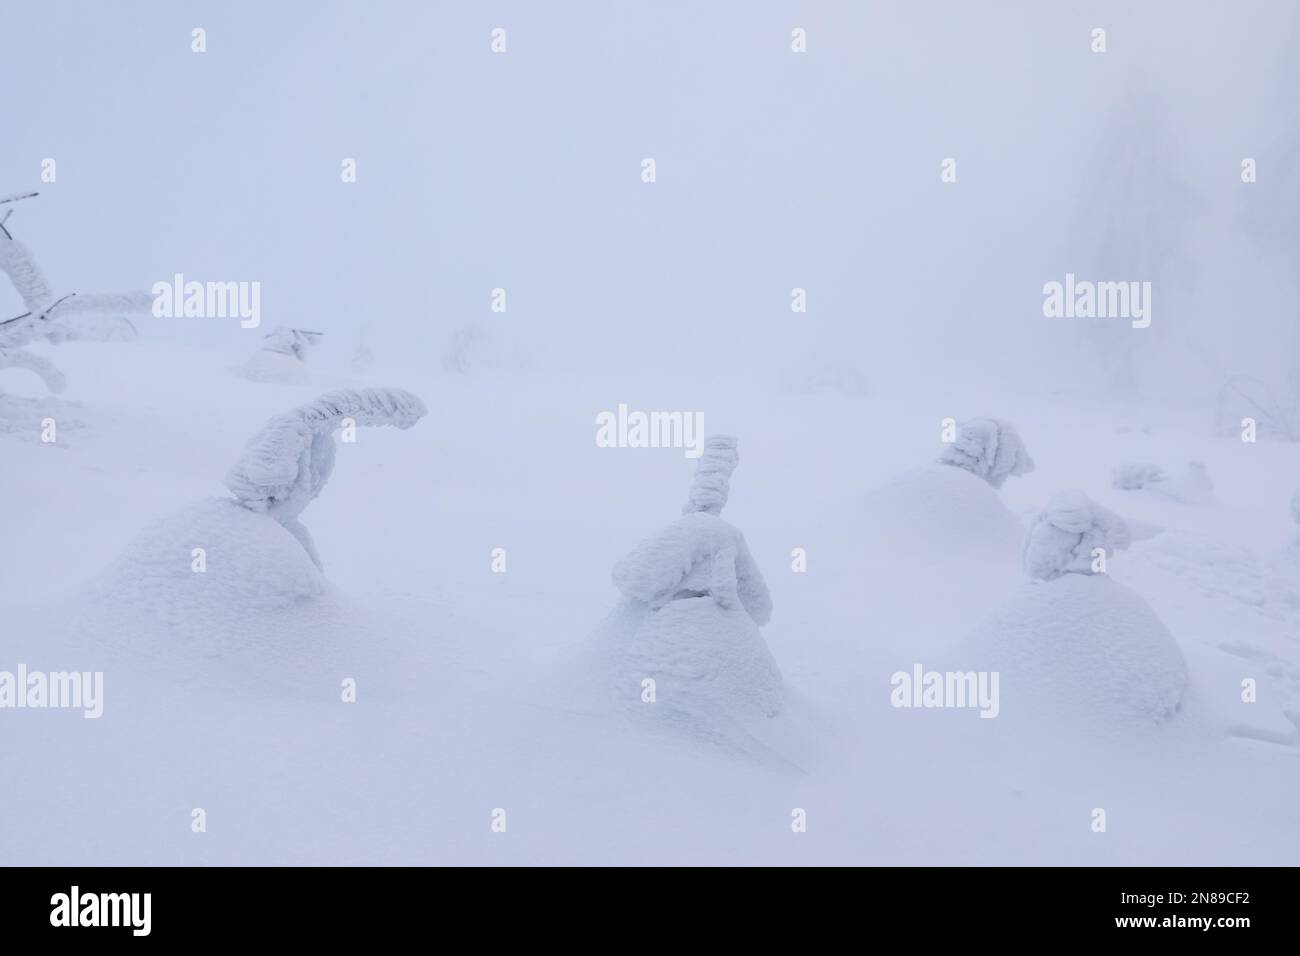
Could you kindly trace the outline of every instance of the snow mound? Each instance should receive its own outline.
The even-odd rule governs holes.
[[[1017,476],[1032,472],[1035,466],[1013,425],[997,419],[981,417],[959,424],[955,441],[945,447],[939,459],[940,464],[952,465],[970,472],[984,479],[994,488],[1000,488],[1008,476]]]
[[[202,501],[149,527],[129,543],[125,551],[90,584],[91,593],[108,600],[147,610],[171,621],[199,613],[210,619],[224,617],[232,608],[265,612],[324,594],[327,588],[323,575],[292,533],[281,525],[228,499],[215,498]],[[194,549],[203,549],[203,571],[196,571]]]
[[[863,505],[866,513],[865,544],[884,556],[900,551],[929,553],[940,559],[963,560],[976,555],[1013,564],[1025,531],[1022,524],[1009,510],[990,484],[967,470],[940,464],[927,464],[911,469],[870,492]]]
[[[962,656],[969,667],[999,673],[1001,716],[1058,717],[1070,722],[1146,720],[1161,721],[1179,710],[1188,681],[1187,665],[1178,644],[1149,605],[1138,594],[1105,575],[1066,574],[1056,581],[1026,584],[995,611],[966,639]]]
[[[783,709],[782,678],[754,620],[743,609],[724,607],[710,597],[676,599],[655,612],[633,607],[624,609],[629,621],[642,619],[629,638],[620,666],[618,684],[635,707],[653,708],[652,715],[671,720],[694,718],[707,722],[722,718],[741,720],[757,716],[773,717]],[[655,681],[655,701],[651,704],[643,701],[645,679]]]
[[[1106,559],[1116,551],[1127,548],[1131,542],[1131,535],[1124,519],[1080,493],[1064,492],[1054,496],[1035,520],[1025,541],[1023,560],[1025,571],[1033,578],[1050,581],[1070,572],[1091,574],[1099,556],[1093,553],[1097,549],[1103,550]]]

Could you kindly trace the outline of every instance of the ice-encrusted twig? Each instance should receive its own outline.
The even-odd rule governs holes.
[[[729,493],[729,479],[739,462],[737,437],[728,435],[715,435],[705,439],[703,453],[698,462],[683,514],[698,512],[719,515],[727,501]]]

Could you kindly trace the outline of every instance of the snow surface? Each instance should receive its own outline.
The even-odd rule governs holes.
[[[1176,641],[1146,602],[1130,589],[1101,574],[1066,573],[1054,581],[1026,584],[977,627],[965,648],[971,670],[999,672],[1002,699],[1011,703],[998,717],[1081,723],[1122,722],[1126,719],[1162,720],[1174,716],[1181,704],[1187,681],[1187,667]]]
[[[58,345],[71,394],[55,399],[15,371],[2,379],[25,432],[47,411],[67,423],[54,446],[5,434],[0,488],[25,507],[5,514],[6,561],[0,574],[4,665],[105,671],[105,716],[28,710],[0,713],[0,759],[14,768],[2,805],[19,826],[0,850],[4,863],[468,862],[1296,863],[1297,852],[1300,578],[1287,512],[1299,450],[1206,436],[1205,418],[1155,407],[1150,432],[1118,430],[1108,407],[1027,400],[1014,420],[1038,447],[1039,471],[998,491],[966,471],[923,461],[940,416],[917,397],[854,404],[736,381],[676,385],[745,440],[727,506],[770,590],[775,611],[760,635],[750,616],[703,596],[668,602],[641,644],[606,652],[650,614],[610,585],[609,570],[658,514],[672,514],[696,466],[671,449],[656,454],[593,447],[590,389],[654,396],[655,384],[619,380],[567,390],[526,376],[478,381],[377,361],[373,382],[409,383],[435,411],[413,430],[362,429],[309,514],[327,570],[322,574],[279,523],[222,499],[216,479],[268,417],[318,397],[313,387],[254,384],[227,375],[228,355],[146,343]],[[1028,517],[1069,484],[1154,531],[1110,562],[1109,574],[1026,585],[1018,563]],[[957,711],[891,708],[889,676],[900,669],[979,666],[972,647],[1008,655],[998,719]],[[1107,461],[1165,458],[1192,451],[1219,475],[1221,505],[1199,509],[1110,489]],[[1152,718],[1173,699],[1178,667],[1172,640],[1187,661],[1186,689],[1173,716]],[[878,452],[845,469],[846,434]],[[1091,834],[1088,813],[1105,806],[1111,833]],[[208,810],[208,833],[190,832],[191,808]],[[490,832],[491,809],[508,810],[508,834]],[[790,833],[794,807],[809,811],[808,833]],[[192,547],[207,548],[208,572],[192,574]],[[1259,702],[1241,702],[1241,679],[1258,680]],[[641,703],[643,677],[656,676],[657,703]],[[357,703],[340,702],[342,679],[357,680]],[[807,550],[808,571],[791,571],[792,548]],[[507,549],[507,572],[490,570],[495,547]]]
[[[261,283],[258,329],[231,319],[136,317],[137,342],[109,342],[120,298],[74,295],[43,321],[3,327],[0,344],[53,363],[67,387],[57,396],[27,367],[0,370],[0,668],[103,670],[105,711],[0,710],[0,864],[462,863],[467,864],[1297,864],[1300,860],[1300,545],[1288,508],[1300,477],[1300,327],[1296,315],[1299,18],[1294,4],[1251,4],[1248,16],[1205,16],[1174,0],[1109,5],[1095,23],[1072,4],[834,3],[510,4],[508,54],[494,55],[480,4],[325,2],[319,14],[253,0],[197,5],[5,2],[1,179],[0,218],[41,266],[35,276],[16,245],[0,249],[0,322],[76,290],[150,289],[159,280]],[[336,389],[406,388],[430,410],[414,429],[361,428],[306,513],[319,567],[292,525],[233,502],[221,479],[266,422]],[[678,449],[597,448],[594,416],[622,406],[704,415],[705,433],[739,435],[743,457],[722,513],[669,545],[625,597],[610,569],[679,513],[697,466]],[[1073,489],[1123,518],[1133,540],[1098,574],[1027,584],[1021,560],[1029,527],[1056,494]],[[1007,656],[999,715],[891,705],[892,674],[982,667],[994,650]],[[1153,281],[1152,323],[1043,316],[1041,289],[1071,273],[1084,280]],[[1213,495],[1182,496],[1195,485],[1116,489],[1112,467],[1151,461],[1179,484],[1191,460],[1213,478]],[[770,620],[743,593],[740,547],[731,604],[724,521],[739,534],[770,599]],[[275,326],[323,332],[305,363],[261,349]],[[305,466],[252,487],[312,487],[311,450]],[[1036,467],[1011,455],[999,423],[1011,423]],[[947,421],[969,423],[956,447],[940,445]],[[1108,53],[1088,49],[1097,25],[1108,31]],[[807,29],[807,53],[790,49],[793,27]]]

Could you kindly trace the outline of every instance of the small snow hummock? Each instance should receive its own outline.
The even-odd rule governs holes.
[[[1017,432],[1009,423],[994,418],[980,417],[959,424],[955,441],[947,445],[940,456],[939,462],[964,469],[982,478],[995,488],[1000,488],[1008,476],[1017,476],[1032,472],[1035,466]]]
[[[1023,561],[1026,572],[1034,579],[1049,581],[1071,572],[1091,575],[1096,561],[1095,549],[1102,549],[1107,556],[1130,545],[1132,536],[1124,519],[1078,492],[1063,492],[1054,496],[1032,524],[1025,542]]]
[[[727,499],[730,476],[738,461],[736,439],[727,435],[707,438],[682,517],[636,547],[613,568],[613,581],[625,598],[605,631],[617,645],[612,650],[619,659],[617,683],[625,693],[638,693],[644,677],[657,681],[660,710],[666,713],[736,717],[775,715],[781,708],[783,695],[780,675],[758,629],[770,620],[772,604],[768,589],[741,533],[719,516]]]

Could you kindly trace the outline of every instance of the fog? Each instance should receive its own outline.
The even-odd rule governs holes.
[[[1221,375],[1246,370],[1272,381],[1290,371],[1284,352],[1293,350],[1296,186],[1297,14],[1285,3],[559,3],[80,3],[4,4],[5,55],[0,61],[0,182],[5,192],[41,189],[9,222],[59,287],[144,287],[171,277],[262,282],[264,323],[324,330],[331,344],[358,342],[433,368],[457,328],[481,322],[506,369],[568,377],[590,371],[778,376],[788,369],[849,362],[871,383],[997,381],[1009,388],[1106,390],[1109,381],[1082,321],[1044,318],[1042,286],[1067,274],[1155,283],[1153,327],[1131,333],[1140,393],[1211,397]],[[217,320],[145,321],[142,334],[251,350],[259,333]],[[1103,257],[1119,231],[1134,255]],[[1258,161],[1258,183],[1241,182],[1242,158]],[[491,289],[507,289],[508,311],[489,310]],[[807,313],[791,312],[793,288],[807,289]],[[207,30],[207,52],[191,52],[192,28]],[[506,29],[507,53],[491,52],[491,30]],[[807,53],[791,52],[792,29],[806,29]],[[1091,30],[1106,29],[1106,53],[1091,52]],[[943,159],[956,159],[957,182],[940,182]],[[57,181],[41,183],[43,159],[57,160]],[[341,182],[343,159],[356,159],[357,182]],[[642,159],[656,160],[656,182],[641,181]],[[3,288],[0,307],[17,311],[17,296]]]

